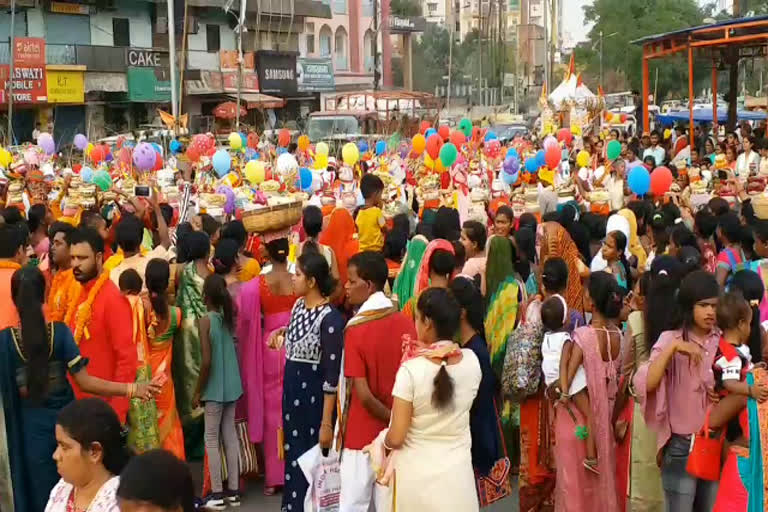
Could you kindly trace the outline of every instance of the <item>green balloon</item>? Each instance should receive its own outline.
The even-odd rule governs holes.
[[[107,171],[97,171],[93,177],[92,183],[98,186],[102,191],[106,192],[112,188],[112,181],[111,177]]]
[[[459,126],[459,130],[463,132],[466,137],[471,137],[472,133],[472,123],[470,119],[465,118],[460,121]]]
[[[615,160],[620,157],[621,151],[621,143],[617,140],[613,140],[608,143],[606,152],[608,160]]]
[[[445,167],[449,167],[453,165],[457,159],[458,153],[456,146],[450,142],[443,145],[439,153],[439,158],[442,163]]]

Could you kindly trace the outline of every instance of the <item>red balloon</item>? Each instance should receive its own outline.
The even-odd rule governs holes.
[[[462,131],[458,130],[453,130],[450,134],[450,141],[458,148],[466,142],[466,137]]]
[[[621,122],[624,123],[626,122],[628,117],[627,114],[621,114],[620,117]]]
[[[189,160],[193,162],[197,162],[199,159],[201,155],[201,153],[197,145],[193,144],[192,143],[187,150],[186,155],[189,159]]]
[[[438,130],[438,133],[440,136],[444,141],[448,141],[448,140],[450,136],[450,128],[446,125],[441,125]]]
[[[156,159],[155,160],[155,164],[153,169],[154,171],[158,171],[162,169],[164,164],[164,162],[163,158],[161,154],[157,152],[155,152]]]
[[[431,124],[427,121],[422,121],[420,125],[420,132],[423,136],[425,134],[427,130],[431,127]]]
[[[573,137],[571,131],[567,128],[562,128],[558,131],[557,138],[558,142],[563,142],[567,145],[570,145],[572,141]]]
[[[97,144],[92,150],[89,156],[94,163],[97,164],[101,162],[105,159],[106,155],[103,146]]]
[[[562,155],[561,151],[558,147],[554,146],[550,146],[545,153],[545,163],[549,169],[553,169],[557,168],[561,161]]]
[[[663,196],[670,188],[674,180],[672,173],[669,168],[662,166],[655,169],[651,174],[650,188],[654,196],[659,197]]]
[[[287,147],[290,142],[290,132],[286,129],[282,129],[279,133],[278,142],[280,147]]]
[[[208,149],[206,153],[204,154],[210,158],[212,158],[216,152],[216,148],[215,147],[211,147],[213,148]]]
[[[259,140],[259,138],[257,134],[253,132],[252,132],[248,134],[247,139],[247,146],[252,149],[257,149]]]
[[[131,163],[131,158],[132,156],[130,148],[126,147],[121,148],[118,153],[118,158],[120,162],[126,165],[130,165]]]
[[[429,136],[426,142],[426,150],[430,157],[434,160],[438,158],[440,149],[443,144],[441,137],[437,134],[433,134]]]

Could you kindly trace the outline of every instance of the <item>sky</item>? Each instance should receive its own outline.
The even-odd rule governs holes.
[[[585,25],[583,7],[592,3],[592,0],[564,0],[563,4],[565,9],[563,18],[565,34],[564,38],[566,46],[574,46],[579,42],[586,40],[590,27]]]

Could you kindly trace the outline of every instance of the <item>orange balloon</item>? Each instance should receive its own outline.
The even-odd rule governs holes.
[[[413,152],[417,155],[421,155],[424,151],[426,147],[426,141],[425,137],[421,134],[416,134],[412,140]]]
[[[290,142],[290,132],[286,129],[282,129],[279,133],[278,142],[280,147],[287,147]]]
[[[450,134],[450,127],[446,125],[441,125],[438,130],[438,133],[440,136],[444,141],[448,141]]]
[[[310,142],[309,138],[307,135],[303,135],[298,138],[297,144],[300,151],[305,151],[309,148]]]
[[[458,148],[462,146],[466,141],[466,136],[461,131],[457,130],[453,130],[450,135],[450,141]]]

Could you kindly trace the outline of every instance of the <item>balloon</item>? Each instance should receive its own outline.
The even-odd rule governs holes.
[[[375,148],[376,156],[380,156],[386,152],[387,146],[386,142],[382,140],[376,142]]]
[[[364,153],[368,151],[369,147],[367,142],[364,140],[359,140],[357,144],[358,149],[360,153]]]
[[[257,149],[259,140],[259,138],[257,134],[253,132],[252,132],[247,135],[247,147],[253,149]]]
[[[519,161],[520,160],[520,156],[516,148],[512,147],[509,147],[506,156],[506,158],[510,158],[508,157],[513,156]]]
[[[506,185],[512,185],[517,182],[517,180],[519,176],[517,172],[513,174],[512,174],[505,172],[500,174],[503,181]]]
[[[536,157],[532,157],[525,160],[525,167],[527,171],[531,173],[534,173],[539,169],[538,160]]]
[[[608,143],[606,151],[606,155],[608,160],[614,160],[620,157],[621,151],[621,143],[617,140],[613,140]]]
[[[466,141],[466,137],[462,131],[458,130],[452,130],[449,137],[451,143],[458,147],[462,146]]]
[[[438,133],[440,136],[444,141],[448,141],[448,140],[450,136],[450,127],[446,125],[441,125],[438,130]]]
[[[321,155],[317,154],[315,158],[314,163],[314,168],[318,170],[326,170],[328,165],[328,158],[327,154],[325,155]]]
[[[501,144],[498,139],[494,139],[485,143],[484,147],[486,156],[490,158],[499,158],[501,150]]]
[[[310,144],[310,140],[308,136],[306,135],[302,135],[298,138],[297,145],[299,150],[301,151],[305,151],[309,148]]]
[[[96,164],[98,164],[105,160],[106,156],[105,152],[103,147],[99,145],[94,147],[91,151],[89,156],[92,161]]]
[[[157,154],[152,146],[145,142],[140,142],[135,148],[133,152],[133,162],[138,169],[147,171],[153,169],[155,165],[157,157]]]
[[[329,153],[329,147],[327,143],[323,142],[319,142],[316,146],[316,150],[315,151],[316,155],[323,155],[327,156]]]
[[[242,140],[238,132],[231,132],[228,138],[230,148],[234,150],[239,150],[242,146]]]
[[[650,176],[650,188],[654,195],[654,196],[659,197],[663,196],[669,189],[674,180],[672,173],[667,167],[662,166],[655,169]]]
[[[164,162],[163,156],[160,153],[156,152],[155,155],[155,161],[152,170],[157,171],[161,170],[163,168]]]
[[[589,165],[591,157],[589,153],[585,150],[581,150],[577,155],[576,161],[579,168],[587,167]]]
[[[546,165],[546,161],[545,152],[544,150],[540,150],[536,153],[536,157],[537,169],[542,167]]]
[[[435,135],[439,132],[433,128],[429,128],[425,133],[424,135],[427,140],[433,135]]]
[[[638,165],[629,170],[627,180],[628,186],[633,193],[639,196],[645,195],[651,187],[651,177],[647,169],[643,165]]]
[[[229,153],[224,149],[220,149],[216,151],[212,159],[213,167],[219,177],[223,177],[224,175],[228,173],[231,167],[231,157]]]
[[[498,139],[497,134],[496,136],[495,132],[489,131],[485,134],[484,141],[488,142],[489,141]]]
[[[85,152],[86,155],[90,155],[91,151],[95,148],[94,144],[89,142],[87,145]]]
[[[546,150],[545,155],[545,160],[546,164],[549,169],[555,169],[560,165],[562,155],[561,150],[557,147],[550,145],[550,147]]]
[[[426,146],[426,150],[429,155],[433,160],[437,159],[439,155],[440,149],[443,143],[439,135],[436,132],[427,137]]]
[[[472,123],[469,119],[465,118],[460,121],[459,126],[459,130],[463,133],[465,137],[470,137],[472,134]]]
[[[312,184],[313,176],[311,170],[305,167],[302,167],[299,172],[299,186],[303,191],[307,191],[311,188]]]
[[[290,131],[284,128],[280,130],[279,134],[278,139],[279,146],[283,147],[287,147],[290,142]]]
[[[514,155],[510,155],[509,151],[503,165],[504,174],[512,175],[516,175],[519,171],[520,167],[520,162],[518,158]]]
[[[429,169],[434,169],[435,165],[435,164],[434,160],[430,157],[428,153],[424,153],[424,162],[425,166]]]
[[[179,141],[174,139],[170,143],[169,148],[172,154],[176,154],[180,152],[182,145]]]
[[[628,117],[627,114],[622,113],[621,115],[620,113],[620,119],[621,123],[625,123],[626,122]]]
[[[161,155],[163,154],[163,150],[161,146],[159,144],[155,143],[151,143],[152,148],[159,154]]]
[[[557,140],[566,144],[566,145],[570,145],[572,141],[573,137],[571,131],[567,128],[561,128],[557,134]]]
[[[296,159],[292,154],[288,153],[284,153],[278,157],[276,164],[276,171],[279,175],[284,177],[290,174],[298,173],[299,169],[298,163]]]
[[[471,133],[472,139],[476,141],[479,140],[480,137],[481,131],[479,127],[475,126],[474,128],[473,126]]]
[[[425,135],[425,134],[429,128],[430,130],[431,124],[427,121],[422,121],[420,124],[420,134]]]
[[[426,140],[423,134],[417,134],[412,138],[412,143],[413,151],[417,156],[422,154],[426,147]]]
[[[38,137],[37,142],[39,147],[48,155],[52,155],[55,151],[55,143],[53,137],[48,133],[41,133]]]
[[[359,159],[360,153],[358,147],[353,143],[351,142],[344,145],[342,149],[342,157],[345,164],[349,166],[353,166]]]
[[[112,181],[111,177],[107,171],[103,170],[99,170],[94,173],[92,179],[92,183],[98,186],[101,190],[105,192],[111,189],[112,185]]]
[[[439,173],[443,173],[446,169],[441,160],[438,157],[438,159],[434,161],[435,169],[435,171]]]
[[[199,159],[201,155],[201,153],[197,146],[193,145],[190,145],[186,151],[186,155],[189,160],[193,162],[197,162]]]
[[[263,182],[265,178],[265,163],[260,161],[252,160],[247,162],[245,168],[245,176],[248,181],[253,185],[257,185]]]
[[[8,168],[10,164],[12,161],[12,156],[10,152],[4,148],[0,148],[0,167],[7,168]]]
[[[92,181],[94,174],[94,170],[89,167],[85,166],[81,168],[80,175],[80,176],[83,182],[88,183]]]
[[[75,147],[81,151],[83,151],[87,148],[88,144],[88,141],[86,136],[80,133],[75,135],[74,139],[74,143]]]
[[[439,154],[439,158],[442,163],[445,167],[449,167],[453,165],[456,160],[458,155],[458,151],[456,147],[453,143],[449,142],[441,147]]]

